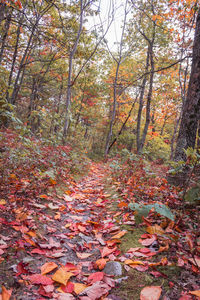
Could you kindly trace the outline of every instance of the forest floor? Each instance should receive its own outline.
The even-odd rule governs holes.
[[[102,299],[106,300],[169,299],[197,299],[192,292],[200,291],[198,266],[199,262],[199,257],[193,258],[186,254],[188,249],[182,248],[181,239],[178,245],[174,242],[177,238],[177,233],[182,236],[182,240],[187,237],[191,247],[192,239],[190,233],[184,234],[179,219],[178,223],[157,218],[152,221],[146,217],[141,225],[136,224],[134,213],[128,209],[124,190],[119,186],[119,182],[113,180],[108,164],[91,162],[88,174],[76,181],[72,179],[57,185],[53,185],[43,194],[38,193],[36,197],[30,197],[29,201],[24,201],[23,196],[21,201],[11,194],[8,201],[5,193],[0,201],[1,214],[0,219],[1,224],[0,241],[0,281],[2,286],[0,292],[0,299],[32,300],[51,299],[66,300],[70,299],[89,300]],[[18,189],[22,195],[29,183],[27,180],[22,180]],[[11,184],[16,178],[12,174]],[[156,168],[160,171],[160,167]]]

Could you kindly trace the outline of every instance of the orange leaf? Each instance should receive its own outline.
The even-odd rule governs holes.
[[[61,269],[60,267],[52,277],[52,281],[53,280],[60,283],[64,285],[66,285],[68,280],[69,280],[72,275],[73,277],[73,273],[69,272],[67,272],[67,270],[63,267],[61,267]]]
[[[48,196],[44,194],[43,194],[39,196],[41,199],[48,199]]]
[[[87,287],[85,284],[77,283],[73,283],[74,285],[74,290],[77,295],[83,292]]]
[[[44,275],[50,272],[56,268],[58,267],[56,263],[52,262],[49,262],[45,263],[45,264],[41,266],[41,274]]]
[[[122,203],[121,201],[118,205],[119,208],[128,207],[128,204],[127,203],[122,201]]]
[[[140,300],[158,300],[160,297],[162,290],[160,286],[148,286],[144,288],[143,288],[140,294]]]
[[[124,230],[122,231],[121,231],[117,234],[112,237],[112,239],[118,239],[125,235],[127,232],[128,231]]]
[[[61,219],[61,215],[58,211],[54,217],[55,220],[60,220]]]
[[[200,297],[200,290],[197,290],[193,291],[189,291],[189,293],[198,297]]]
[[[12,289],[8,290],[3,286],[2,287],[2,300],[9,300],[11,296],[12,293]]]
[[[101,258],[103,259],[98,259],[95,263],[95,264],[97,267],[98,268],[100,269],[98,270],[103,270],[108,260],[109,259],[107,259]]]

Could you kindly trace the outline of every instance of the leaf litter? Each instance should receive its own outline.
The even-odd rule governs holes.
[[[89,175],[77,183],[72,178],[68,178],[66,183],[67,189],[62,195],[57,195],[56,190],[44,194],[39,191],[25,204],[14,190],[8,196],[8,200],[1,199],[4,213],[0,219],[2,230],[0,236],[0,267],[2,271],[0,277],[2,282],[1,299],[8,299],[12,297],[23,300],[42,299],[78,299],[82,300],[109,299],[119,299],[117,293],[120,289],[120,280],[115,279],[113,275],[107,275],[103,271],[108,261],[119,261],[124,267],[124,273],[128,275],[130,268],[142,273],[148,271],[153,278],[169,278],[160,268],[170,267],[175,264],[181,267],[186,267],[186,272],[192,271],[195,276],[199,276],[199,256],[189,257],[182,243],[176,244],[178,234],[185,238],[189,249],[194,247],[193,236],[188,232],[184,232],[181,218],[175,222],[170,221],[166,218],[157,218],[152,210],[143,220],[143,226],[147,225],[145,234],[141,235],[139,242],[142,247],[132,247],[124,253],[120,251],[120,244],[126,240],[129,230],[136,226],[133,212],[128,209],[129,198],[133,197],[133,188],[128,186],[134,183],[130,177],[124,191],[117,182],[116,189],[122,198],[111,197],[104,187],[105,175],[108,169],[104,164],[91,163]],[[154,285],[144,287],[140,287],[141,292],[140,299],[159,299],[162,294],[166,299],[184,299],[184,297],[199,297],[199,286],[196,280],[189,284],[187,290],[179,281],[179,298],[166,298],[163,287]],[[152,187],[145,198],[143,190],[141,197],[148,203],[148,196],[151,200],[154,185],[151,181]],[[172,202],[172,198],[177,201],[176,194],[171,191],[168,200]],[[112,209],[112,202],[118,203],[119,212]],[[177,284],[170,279],[169,284],[172,288]],[[10,178],[13,182],[18,179],[14,176]],[[182,252],[173,254],[173,249]],[[161,181],[161,185],[165,186],[167,182]],[[114,297],[111,293],[114,288]],[[129,226],[125,230],[123,226]],[[170,246],[171,250],[168,256]]]

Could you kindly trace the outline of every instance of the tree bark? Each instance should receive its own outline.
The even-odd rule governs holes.
[[[147,79],[147,74],[143,79],[141,89],[139,101],[139,106],[137,118],[136,138],[137,146],[137,152],[139,152],[140,146],[140,139],[141,121],[142,113],[144,101],[144,95]],[[145,70],[145,73],[147,73],[149,68],[149,48],[148,46],[147,54]]]
[[[83,0],[80,0],[80,20],[79,27],[76,38],[75,42],[71,51],[70,50],[69,59],[68,80],[67,81],[67,94],[66,101],[65,114],[65,118],[63,132],[63,143],[65,143],[65,138],[66,140],[67,133],[69,126],[69,119],[70,109],[71,99],[72,75],[73,59],[76,52],[77,48],[80,38],[82,30],[83,24],[83,15],[84,11],[83,6]]]
[[[198,122],[200,118],[200,7],[197,14],[195,34],[193,48],[193,55],[191,71],[188,89],[186,100],[183,108],[183,112],[179,131],[174,159],[175,161],[186,160],[186,156],[185,151],[188,147],[195,148],[196,136],[197,134]]]
[[[4,31],[1,42],[0,58],[0,64],[1,64],[3,57],[3,55],[6,43],[6,39],[8,35],[8,32],[10,27],[12,12],[12,10],[8,15],[6,19],[4,27]]]

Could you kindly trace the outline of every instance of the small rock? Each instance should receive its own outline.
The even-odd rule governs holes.
[[[121,284],[121,283],[123,280],[127,280],[128,278],[128,276],[124,276],[126,277],[123,277],[116,279],[115,280],[116,283]]]
[[[119,262],[111,261],[107,263],[103,271],[105,273],[109,275],[117,276],[121,276],[122,274],[122,267],[120,263]]]

